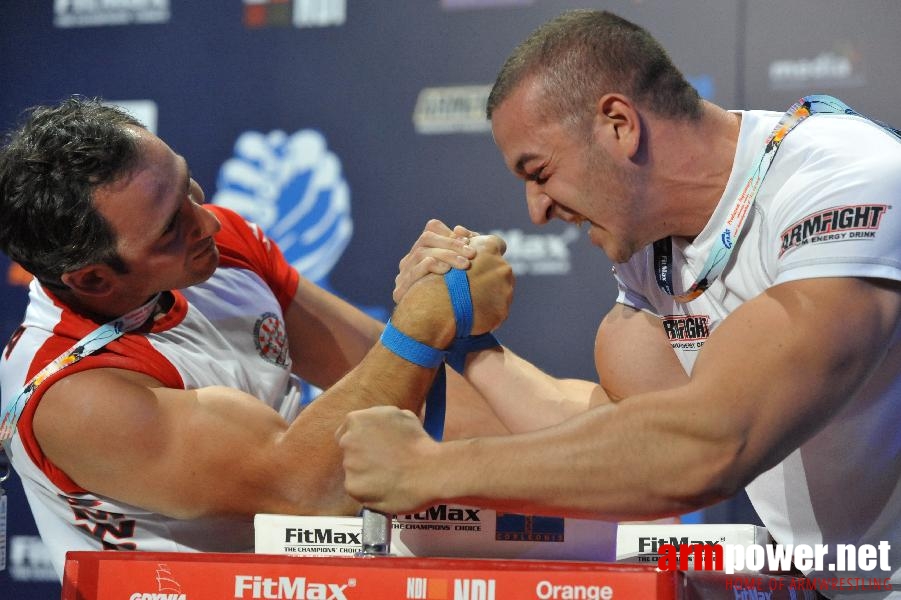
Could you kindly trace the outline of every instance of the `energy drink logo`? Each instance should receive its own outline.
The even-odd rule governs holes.
[[[495,538],[499,541],[561,542],[565,541],[565,523],[564,518],[526,515],[511,513],[497,513],[496,522]]]
[[[688,350],[695,351],[701,348],[710,334],[710,319],[708,315],[667,315],[662,320],[662,325],[667,338],[674,350]]]
[[[336,26],[343,25],[346,21],[346,0],[244,0],[244,26],[251,28],[274,27],[289,27],[306,28]]]
[[[780,234],[781,244],[778,256],[783,257],[786,253],[804,245],[859,240],[874,240],[882,218],[892,206],[881,204],[864,204],[833,207],[807,216],[791,225]]]

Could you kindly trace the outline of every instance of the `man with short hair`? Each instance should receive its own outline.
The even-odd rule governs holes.
[[[524,181],[529,215],[538,226],[555,218],[587,228],[589,238],[614,262],[620,296],[598,328],[594,355],[600,382],[557,380],[505,350],[471,358],[471,373],[493,373],[491,386],[479,388],[514,435],[437,443],[422,434],[419,423],[389,406],[351,413],[339,431],[350,494],[379,510],[401,513],[445,499],[505,510],[631,520],[682,514],[729,497],[743,487],[775,540],[783,544],[873,544],[890,542],[889,572],[849,568],[841,577],[881,578],[901,585],[901,401],[901,156],[898,135],[828,97],[807,97],[784,113],[726,110],[700,99],[659,45],[643,28],[607,12],[570,11],[544,25],[513,51],[500,72],[487,104],[494,137],[509,169]]]

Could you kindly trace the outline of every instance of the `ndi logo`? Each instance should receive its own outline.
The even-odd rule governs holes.
[[[493,579],[454,579],[454,600],[495,600],[496,594],[496,581]]]
[[[294,0],[290,2],[286,0],[244,0],[244,19],[245,25],[252,28],[278,26],[292,26],[302,28],[337,26],[343,25],[346,21],[346,0]]]

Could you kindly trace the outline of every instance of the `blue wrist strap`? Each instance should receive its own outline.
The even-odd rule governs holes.
[[[389,319],[380,338],[381,343],[395,354],[414,364],[427,368],[433,368],[442,364],[445,359],[446,352],[432,347],[413,339],[394,327]]]
[[[426,368],[439,367],[426,400],[424,420],[424,428],[430,436],[439,441],[443,438],[446,407],[446,376],[444,364],[445,358],[450,366],[462,374],[468,353],[498,346],[499,342],[492,334],[487,333],[475,336],[470,335],[473,323],[474,314],[468,278],[465,271],[452,269],[444,275],[456,321],[456,338],[445,352],[411,338],[394,327],[389,320],[380,339],[383,345],[397,355],[413,363]]]

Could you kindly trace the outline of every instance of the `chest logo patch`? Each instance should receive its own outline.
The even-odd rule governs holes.
[[[682,350],[695,351],[701,348],[710,334],[710,319],[708,315],[667,315],[662,320],[663,329],[674,350]]]
[[[281,320],[276,314],[268,312],[261,315],[257,320],[254,327],[254,343],[259,354],[264,360],[280,366],[285,366],[287,362],[288,349],[286,328]]]

